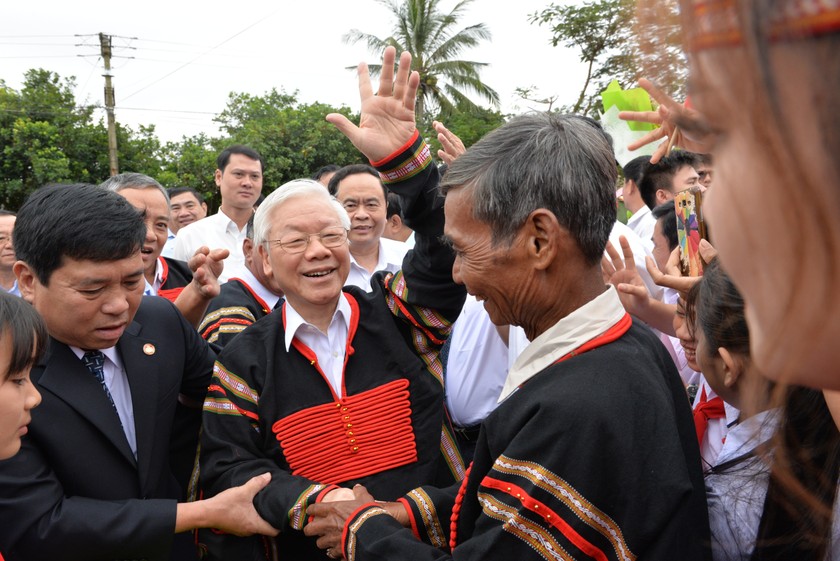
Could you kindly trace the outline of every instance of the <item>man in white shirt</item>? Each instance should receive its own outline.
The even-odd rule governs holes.
[[[200,246],[208,246],[212,249],[222,248],[230,250],[230,255],[225,261],[223,273],[219,278],[220,282],[224,282],[229,278],[241,275],[244,268],[244,255],[242,249],[247,222],[254,212],[253,208],[262,191],[264,166],[262,157],[253,149],[240,145],[234,145],[223,150],[217,159],[217,168],[215,172],[215,182],[220,191],[222,201],[218,213],[183,227],[178,233],[173,254],[174,258],[186,261]]]
[[[373,167],[362,164],[353,164],[340,169],[331,178],[328,188],[330,192],[344,207],[351,219],[351,228],[348,234],[351,261],[349,274],[346,283],[371,292],[370,280],[374,272],[381,270],[392,272],[400,270],[404,256],[409,249],[405,243],[383,237],[387,221],[386,215],[388,191],[380,179],[379,173]]]
[[[649,164],[650,156],[639,156],[626,164],[623,169],[625,179],[622,194],[625,206],[632,215],[627,219],[627,224],[642,240],[648,249],[652,251],[652,238],[655,221],[650,214],[650,209],[642,198],[639,186],[645,169]]]

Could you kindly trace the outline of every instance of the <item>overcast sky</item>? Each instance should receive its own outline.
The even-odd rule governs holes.
[[[348,46],[340,39],[351,27],[383,37],[391,33],[392,25],[387,8],[373,0],[321,0],[220,2],[216,0],[197,2],[149,0],[141,2],[26,0],[5,3],[0,21],[0,76],[10,88],[19,89],[27,68],[47,68],[64,77],[76,76],[76,102],[102,104],[104,83],[97,32],[113,35],[114,57],[112,61],[118,121],[135,128],[139,124],[155,124],[158,137],[167,142],[203,132],[213,136],[219,132],[212,118],[224,109],[230,91],[262,95],[273,87],[291,92],[298,89],[300,101],[347,105],[358,111],[358,92],[354,73],[344,69],[362,60],[375,61],[363,45]],[[481,73],[484,81],[499,92],[504,113],[519,113],[537,105],[520,100],[513,94],[516,87],[536,86],[543,95],[559,95],[558,103],[574,102],[586,74],[576,52],[550,45],[550,29],[530,24],[528,16],[550,4],[550,0],[475,0],[462,20],[462,26],[484,22],[493,34],[492,40],[464,54],[463,58],[491,64]],[[456,2],[443,0],[444,7],[450,9]],[[100,109],[95,118],[105,116]]]

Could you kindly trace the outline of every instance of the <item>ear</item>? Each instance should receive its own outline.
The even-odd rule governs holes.
[[[254,245],[252,240],[248,238],[244,238],[242,245],[243,252],[245,259],[246,263],[251,263],[253,260],[252,252]]]
[[[257,249],[262,263],[263,271],[267,278],[273,279],[274,277],[273,272],[268,259],[268,249],[265,244],[260,244]]]
[[[537,209],[530,214],[525,223],[527,250],[535,268],[539,270],[545,270],[553,263],[559,250],[559,241],[562,235],[562,228],[553,213],[546,209]]]
[[[17,278],[18,286],[22,297],[32,305],[34,302],[35,288],[38,281],[37,277],[28,264],[22,261],[17,261],[13,266],[13,270]]]
[[[625,181],[623,188],[623,196],[632,195],[637,191],[637,187],[635,182],[631,179]]]
[[[208,211],[208,207],[206,202],[203,202],[199,205],[203,208],[205,215]]]
[[[656,204],[659,205],[668,201],[669,200],[668,193],[663,189],[658,189],[655,194]]]
[[[215,170],[214,179],[215,183],[217,187],[221,187],[220,186],[222,175],[222,171],[218,169]]]
[[[723,382],[726,387],[731,388],[736,385],[744,371],[742,361],[730,353],[727,349],[721,347],[717,349],[724,365],[724,378]]]

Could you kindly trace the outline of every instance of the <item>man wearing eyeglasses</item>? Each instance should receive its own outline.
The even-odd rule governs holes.
[[[18,288],[16,277],[13,271],[13,266],[16,261],[16,257],[12,241],[12,233],[16,219],[15,213],[5,210],[0,210],[0,288],[13,295],[20,296],[20,292]]]
[[[377,96],[372,93],[366,68],[360,67],[362,114],[359,128],[337,115],[328,116],[375,165],[382,177],[405,202],[406,220],[416,232],[416,245],[397,273],[381,271],[373,275],[370,292],[346,284],[350,265],[350,218],[344,207],[313,180],[297,180],[280,187],[265,199],[255,215],[255,238],[266,272],[285,293],[285,304],[232,339],[219,356],[205,404],[201,467],[205,497],[225,490],[255,470],[271,471],[272,481],[254,500],[256,511],[281,530],[275,544],[209,533],[203,538],[210,559],[262,560],[273,545],[284,559],[325,559],[337,553],[319,551],[314,540],[303,535],[308,509],[314,503],[352,499],[352,487],[360,483],[384,500],[396,500],[424,483],[448,486],[464,476],[463,464],[445,418],[439,351],[466,297],[464,288],[452,280],[453,253],[441,240],[444,222],[443,201],[437,191],[438,174],[426,145],[415,129],[413,108],[418,82],[417,72],[409,74],[411,56],[403,52],[397,74],[383,70]],[[394,69],[395,50],[388,48],[381,68]],[[426,501],[420,490],[413,500]]]

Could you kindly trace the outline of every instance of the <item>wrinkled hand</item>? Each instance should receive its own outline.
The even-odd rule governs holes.
[[[346,488],[339,488],[333,490],[329,492],[322,498],[320,502],[350,501],[355,500],[355,496],[352,489]]]
[[[450,164],[467,150],[459,137],[450,131],[441,123],[437,121],[433,121],[433,127],[438,134],[437,137],[441,145],[442,149],[437,152],[440,159],[449,166]]]
[[[219,295],[220,289],[218,278],[222,273],[224,265],[224,261],[229,255],[229,250],[225,249],[217,249],[211,250],[206,246],[201,246],[189,260],[188,265],[193,274],[193,279],[190,283],[200,296],[205,299],[212,299]]]
[[[623,256],[620,255],[611,242],[608,242],[606,248],[607,256],[602,257],[601,266],[604,281],[615,286],[623,306],[631,314],[643,317],[650,303],[650,295],[636,267],[633,252],[628,241],[625,236],[619,236]]]
[[[710,131],[697,111],[685,107],[663,92],[647,79],[639,79],[639,86],[648,92],[652,98],[658,102],[659,106],[657,110],[643,112],[623,111],[619,112],[619,118],[628,121],[642,122],[655,124],[660,126],[628,146],[628,150],[634,150],[661,139],[666,138],[659,146],[651,157],[651,163],[656,163],[667,154],[671,147],[677,146],[689,151],[705,153],[710,151]],[[688,123],[691,130],[690,134],[686,129]]]
[[[241,537],[256,534],[276,536],[279,532],[259,516],[253,504],[254,496],[272,480],[269,472],[252,478],[243,485],[229,489],[211,498],[206,500],[212,522],[209,526]]]
[[[392,47],[387,47],[384,52],[378,92],[374,96],[367,65],[360,62],[358,70],[361,111],[359,126],[355,125],[344,116],[336,113],[327,114],[326,119],[340,130],[352,142],[355,147],[373,162],[381,160],[392,154],[408,142],[416,130],[414,109],[419,82],[419,73],[410,71],[411,55],[404,51],[400,56],[398,69],[395,78],[393,69],[397,51]]]
[[[374,502],[373,496],[369,494],[365,487],[357,484],[352,490],[354,500],[327,502],[322,501],[307,508],[307,516],[312,517],[304,529],[304,534],[310,537],[317,537],[316,544],[320,549],[328,550],[328,555],[334,558],[342,557],[341,546],[341,540],[346,520],[362,505]]]

